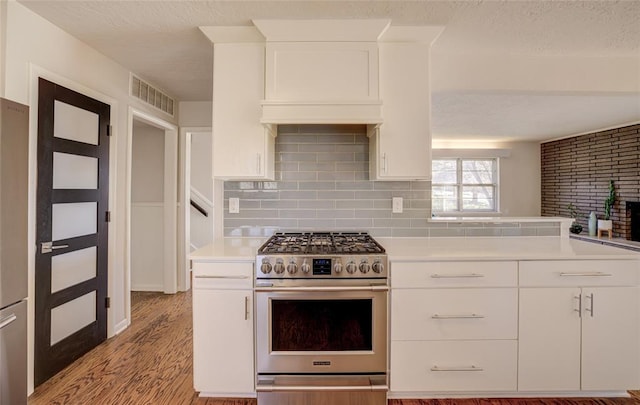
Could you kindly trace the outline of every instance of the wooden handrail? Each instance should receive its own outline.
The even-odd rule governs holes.
[[[199,212],[203,215],[203,216],[208,217],[208,212],[201,206],[192,199],[190,199],[190,204]]]

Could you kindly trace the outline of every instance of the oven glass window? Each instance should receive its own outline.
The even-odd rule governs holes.
[[[272,351],[372,351],[372,319],[373,303],[372,299],[351,299],[347,300],[272,300]]]

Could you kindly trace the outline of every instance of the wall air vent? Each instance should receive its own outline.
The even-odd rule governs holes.
[[[174,99],[167,95],[163,92],[131,73],[130,88],[131,95],[156,108],[174,117],[174,109],[175,103]]]

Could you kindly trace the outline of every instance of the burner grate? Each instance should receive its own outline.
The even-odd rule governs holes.
[[[322,233],[276,233],[258,250],[259,254],[348,254],[381,254],[386,251],[367,233],[340,233],[324,232]]]

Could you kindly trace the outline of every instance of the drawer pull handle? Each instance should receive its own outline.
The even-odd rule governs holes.
[[[467,274],[453,274],[449,275],[433,274],[432,273],[431,278],[439,279],[446,278],[481,278],[485,276],[483,274],[473,273],[469,273]]]
[[[460,371],[465,372],[469,372],[484,371],[483,368],[473,365],[465,367],[441,367],[436,365],[431,368],[431,371],[436,372],[456,372]]]
[[[225,279],[238,280],[247,279],[250,277],[248,276],[224,276],[204,275],[197,275],[193,277],[195,278],[204,279]]]
[[[599,272],[580,272],[570,273],[562,272],[558,274],[562,277],[608,277],[613,275],[609,273]]]
[[[464,314],[454,315],[456,314],[450,315],[443,315],[435,314],[430,318],[435,319],[481,319],[486,317],[484,315],[474,314]]]

